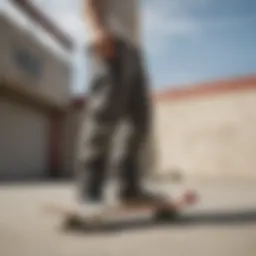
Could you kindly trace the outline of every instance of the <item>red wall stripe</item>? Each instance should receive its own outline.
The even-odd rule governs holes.
[[[161,91],[156,91],[152,93],[152,98],[154,102],[183,100],[189,98],[194,97],[205,96],[209,96],[226,93],[230,93],[238,91],[256,90],[256,75],[252,75],[250,76],[240,77],[236,78],[223,80],[219,81],[211,82],[189,85],[185,87],[184,86],[177,89],[178,86],[176,86],[176,89],[169,89]],[[85,106],[86,102],[86,97],[81,97],[77,98],[74,98],[70,106],[76,109],[81,109]]]
[[[50,138],[49,159],[49,163],[50,175],[53,176],[57,176],[60,174],[61,164],[61,149],[62,125],[61,118],[59,117],[52,117],[50,123]]]
[[[237,91],[245,91],[253,89],[256,89],[256,75],[251,75],[253,76],[249,76],[231,79],[224,80],[220,81],[204,83],[199,84],[176,89],[168,89],[163,91],[157,92],[153,94],[153,98],[154,102],[174,100],[181,100],[193,97],[204,96],[209,96],[226,93],[231,93]]]

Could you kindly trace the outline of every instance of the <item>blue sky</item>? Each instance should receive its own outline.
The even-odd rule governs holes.
[[[161,89],[179,86],[187,86],[192,83],[240,75],[256,73],[256,54],[254,50],[256,43],[256,0],[142,0],[141,5],[142,36],[145,52],[146,63],[148,67],[150,75],[152,87],[155,89]],[[73,37],[81,47],[86,39],[86,32],[83,24],[81,12],[81,0],[34,0],[57,23]],[[74,56],[74,92],[79,93],[86,90],[86,63],[82,47]],[[43,41],[50,40],[44,36]]]
[[[165,0],[144,0],[143,5],[143,25],[144,31],[143,35],[147,59],[154,86],[158,88],[163,88],[173,86],[182,86],[190,83],[221,78],[226,77],[256,73],[256,54],[254,50],[256,43],[256,1],[252,0],[173,0],[169,1]]]

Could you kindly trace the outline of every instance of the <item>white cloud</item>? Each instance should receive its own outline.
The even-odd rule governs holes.
[[[142,34],[146,48],[151,56],[158,55],[167,50],[166,48],[168,43],[168,49],[170,50],[172,46],[172,42],[171,38],[178,37],[182,36],[183,37],[195,36],[201,32],[201,26],[187,15],[185,15],[183,7],[180,3],[180,1],[173,1],[160,0],[154,1],[146,2],[141,11],[142,29]],[[193,2],[198,0],[189,0]]]
[[[162,45],[163,41],[169,40],[171,44],[170,38],[178,36],[196,36],[201,35],[204,31],[208,31],[212,29],[242,24],[248,22],[248,23],[255,19],[255,16],[240,17],[229,16],[218,18],[220,17],[208,17],[200,18],[192,15],[193,11],[203,11],[208,6],[212,5],[215,0],[174,0],[170,1],[164,0],[156,0],[148,1],[146,0],[142,10],[142,20],[143,28],[142,32],[146,41],[151,41],[150,46],[154,43]]]
[[[144,39],[146,43],[146,46],[151,53],[161,54],[159,53],[166,50],[166,43],[168,39],[168,48],[170,48],[172,45],[171,37],[188,37],[197,35],[201,33],[202,28],[200,23],[199,23],[188,14],[189,10],[187,6],[191,7],[193,6],[198,8],[210,0],[174,0],[170,1],[164,0],[158,0],[148,1],[146,0],[143,5],[141,10],[142,30],[142,34]]]
[[[144,32],[145,34],[149,34],[151,33],[155,35],[162,36],[177,34],[184,34],[193,33],[197,31],[198,27],[196,27],[196,25],[192,20],[184,18],[176,18],[174,19],[162,13],[161,14],[161,10],[153,10],[150,8],[146,8],[143,12],[142,16],[144,20],[142,23],[143,23]]]

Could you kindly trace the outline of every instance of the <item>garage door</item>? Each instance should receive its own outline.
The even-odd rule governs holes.
[[[6,99],[0,99],[0,174],[0,178],[15,178],[37,177],[44,176],[47,170],[48,164],[49,120],[44,114],[11,102]]]

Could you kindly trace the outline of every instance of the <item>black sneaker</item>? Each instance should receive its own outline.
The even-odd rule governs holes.
[[[161,205],[166,201],[164,196],[147,190],[142,190],[140,191],[134,191],[131,193],[122,193],[120,197],[121,203],[126,206],[134,206],[153,205]]]

